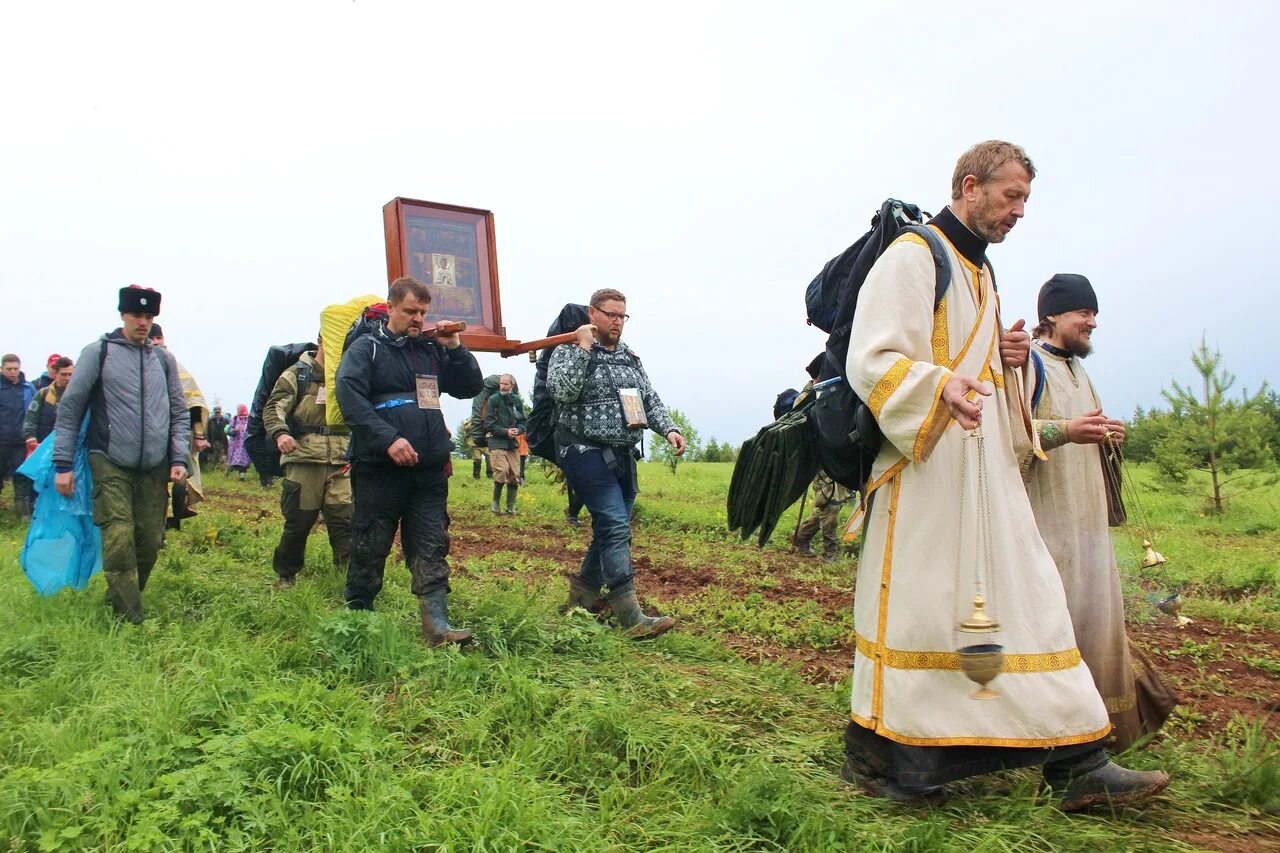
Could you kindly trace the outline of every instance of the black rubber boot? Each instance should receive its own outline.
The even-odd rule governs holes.
[[[502,510],[500,505],[503,489],[503,484],[495,482],[493,486],[493,491],[491,505],[491,511],[496,514],[500,514]]]
[[[481,472],[481,461],[477,459],[478,460],[473,460],[473,479],[480,480]]]
[[[619,589],[611,590],[607,600],[613,612],[618,618],[621,625],[627,635],[634,639],[647,639],[659,636],[675,626],[675,619],[668,616],[650,617],[644,614],[637,600],[633,584],[629,582]]]
[[[1108,760],[1104,764],[1086,772],[1056,772],[1052,765],[1046,765],[1044,772],[1045,782],[1055,795],[1060,796],[1059,808],[1065,812],[1073,812],[1101,805],[1109,806],[1139,801],[1151,797],[1165,789],[1171,780],[1165,771],[1137,771],[1126,769]]]
[[[507,515],[517,515],[516,504],[516,499],[518,488],[518,484],[507,484],[506,503],[506,509],[505,511]]]
[[[424,639],[430,646],[439,646],[447,643],[462,645],[474,640],[471,632],[449,626],[447,616],[447,591],[441,588],[419,597],[421,621]]]

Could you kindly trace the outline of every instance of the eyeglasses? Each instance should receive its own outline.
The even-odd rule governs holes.
[[[592,306],[593,310],[597,311],[613,321],[626,321],[630,319],[630,315],[625,313],[617,313],[608,311]]]

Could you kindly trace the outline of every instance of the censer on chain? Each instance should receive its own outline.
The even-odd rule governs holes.
[[[1107,431],[1100,446],[1108,490],[1109,520],[1114,527],[1128,522],[1125,505],[1133,510],[1136,532],[1142,536],[1141,542],[1142,552],[1139,562],[1141,568],[1147,569],[1166,564],[1168,559],[1154,547],[1152,528],[1138,495],[1138,490],[1124,461],[1121,446],[1112,433]],[[1178,628],[1191,623],[1189,618],[1180,615],[1183,599],[1180,591],[1175,589],[1167,597],[1152,599],[1156,607],[1162,612],[1175,618]],[[1118,505],[1118,511],[1112,507],[1113,503]]]
[[[962,442],[958,547],[965,542],[965,508],[968,503],[966,492],[969,446],[972,441],[976,452],[976,490],[975,511],[977,518],[972,532],[974,541],[973,566],[974,595],[971,606],[972,612],[957,624],[957,633],[960,637],[957,652],[962,672],[979,687],[969,698],[978,699],[994,698],[1001,694],[987,686],[1002,670],[1004,661],[1003,646],[993,641],[1000,628],[998,620],[988,610],[988,594],[992,596],[994,610],[994,580],[992,573],[994,554],[991,529],[992,520],[985,448],[981,427],[977,427],[965,436]],[[961,547],[962,557],[958,564],[958,572],[963,573],[965,550]]]

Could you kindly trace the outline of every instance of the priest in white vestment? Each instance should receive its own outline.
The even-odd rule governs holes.
[[[1019,457],[1031,447],[1030,423],[1014,368],[1026,358],[1004,353],[998,301],[985,253],[988,243],[1001,242],[1023,214],[1035,168],[1020,147],[996,141],[977,144],[959,159],[953,179],[952,203],[928,225],[944,239],[951,284],[935,307],[935,260],[923,237],[905,233],[882,254],[860,290],[848,351],[847,380],[875,416],[885,440],[872,471],[855,595],[856,646],[845,774],[867,793],[904,800],[930,796],[945,782],[1003,768],[1046,764],[1046,779],[1068,810],[1150,796],[1168,784],[1167,774],[1130,772],[1111,763],[1102,748],[1111,729],[1107,711],[1078,650],[1061,580],[1037,529],[1019,469]],[[1003,669],[990,686],[1000,695],[983,701],[970,698],[976,687],[961,670],[957,647],[977,643],[1000,643],[1005,653]],[[1001,629],[995,635],[965,636],[956,628],[971,610],[978,578]],[[983,518],[978,501],[980,467],[984,469],[990,511]],[[988,541],[991,559],[979,558]],[[981,445],[969,433],[980,427]]]
[[[1076,274],[1057,274],[1042,286],[1038,299],[1038,317],[1031,360],[1024,371],[1024,392],[1031,405],[1033,442],[1041,452],[1024,454],[1024,477],[1039,531],[1060,572],[1079,650],[1099,690],[1113,726],[1113,748],[1122,752],[1143,736],[1156,732],[1176,705],[1176,696],[1159,678],[1148,657],[1129,643],[1125,627],[1123,595],[1109,525],[1123,523],[1118,460],[1104,463],[1103,442],[1119,444],[1124,438],[1125,422],[1104,415],[1100,399],[1081,363],[1091,352],[1098,311],[1097,295],[1087,277]]]

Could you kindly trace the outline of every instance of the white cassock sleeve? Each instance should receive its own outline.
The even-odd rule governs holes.
[[[954,374],[944,365],[934,364],[935,308],[935,265],[930,249],[914,241],[901,240],[891,245],[872,268],[860,291],[852,329],[846,368],[851,387],[872,411],[886,439],[909,460],[919,463],[927,459],[951,419],[941,399],[942,387]],[[942,339],[946,341],[945,312],[940,313],[937,322],[944,324]]]

